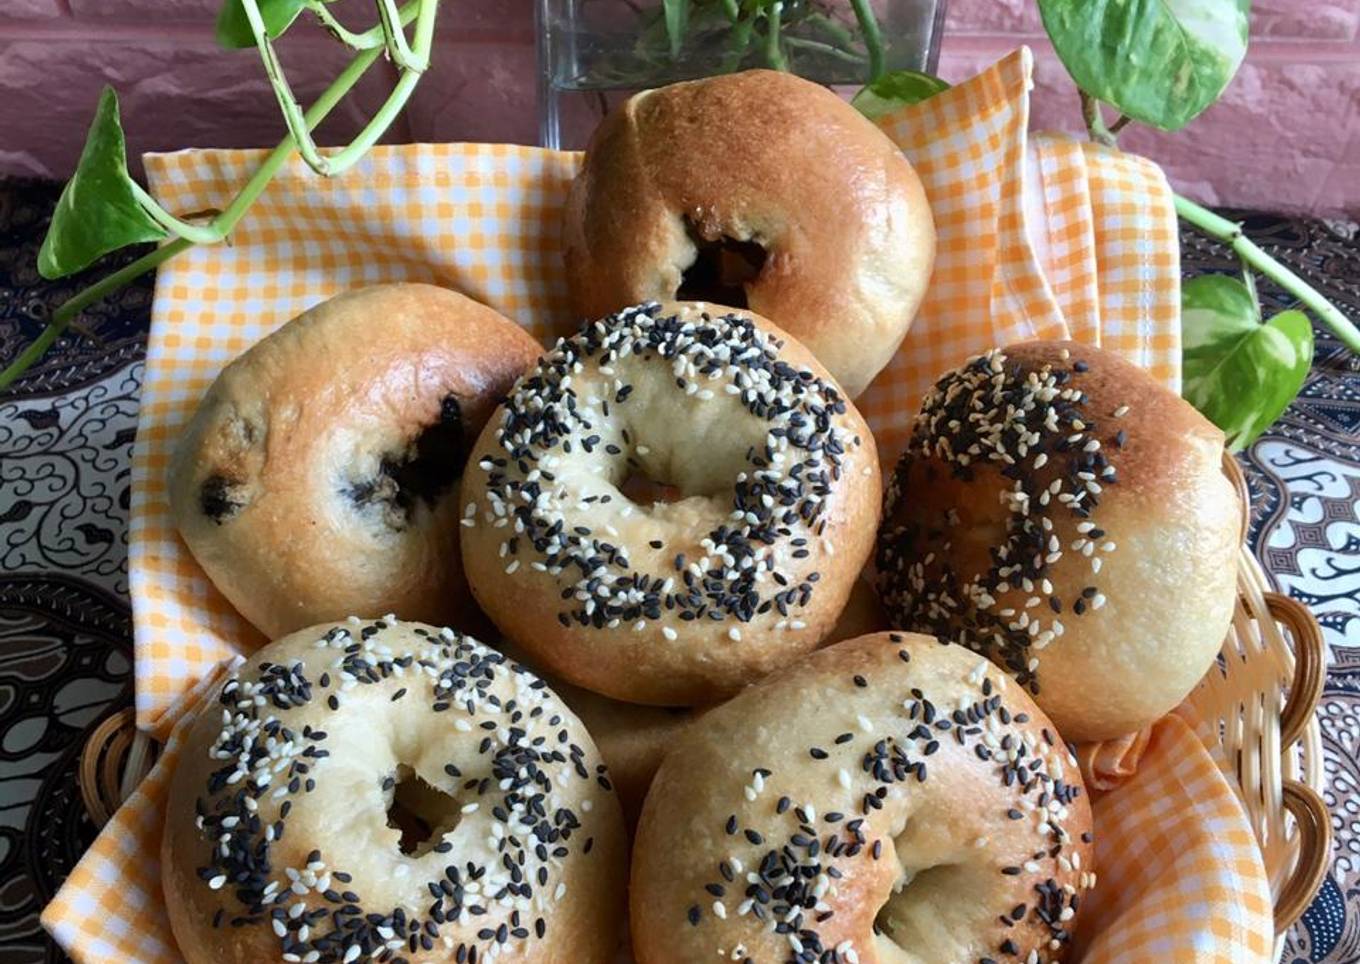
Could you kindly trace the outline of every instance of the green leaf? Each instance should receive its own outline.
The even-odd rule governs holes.
[[[1111,104],[1130,117],[1165,130],[1178,130],[1215,101],[1236,72],[1247,50],[1250,0],[1038,0],[1044,26],[1058,54],[1079,87],[1097,99]]]
[[[62,277],[83,269],[104,254],[133,243],[152,241],[166,237],[167,233],[143,208],[133,191],[131,178],[127,171],[124,136],[120,125],[117,96],[111,87],[104,87],[77,169],[60,196],[38,258],[38,270],[48,280]]]
[[[215,28],[216,38],[221,47],[231,49],[251,48],[257,45],[242,0],[224,0]],[[306,6],[306,0],[256,0],[268,37],[275,40],[284,33]]]
[[[877,80],[867,85],[854,95],[850,104],[871,120],[884,115],[902,106],[917,103],[948,89],[950,85],[940,78],[921,72],[903,69],[886,73]]]
[[[666,29],[671,57],[676,60],[680,55],[687,26],[690,0],[663,0],[663,6]]]
[[[1225,432],[1230,451],[1238,451],[1249,445],[1276,420],[1301,389],[1312,362],[1313,332],[1308,317],[1298,309],[1281,312],[1263,323],[1253,290],[1240,279],[1224,275],[1204,275],[1184,282],[1182,289],[1183,396]]]

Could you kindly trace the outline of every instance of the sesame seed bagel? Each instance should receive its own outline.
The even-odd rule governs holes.
[[[537,664],[575,684],[623,700],[661,705],[696,705],[719,700],[821,641],[834,624],[872,547],[879,507],[879,473],[875,446],[862,418],[808,351],[760,316],[692,303],[647,303],[589,324],[541,358],[483,430],[463,482],[463,556],[475,599],[495,624]],[[624,493],[638,475],[674,492],[678,501],[636,502]]]
[[[909,445],[891,479],[876,554],[877,584],[893,625],[957,641],[989,656],[1029,689],[1066,738],[1081,742],[1117,737],[1140,729],[1175,707],[1203,677],[1219,650],[1233,612],[1241,507],[1221,469],[1223,434],[1197,411],[1142,370],[1112,353],[1072,342],[1032,342],[988,353],[943,376],[925,398]]]
[[[804,657],[690,724],[666,755],[644,805],[633,851],[629,901],[633,947],[639,964],[732,960],[773,964],[796,961],[921,964],[1003,961],[1055,962],[1064,958],[1085,892],[1093,885],[1090,809],[1076,761],[1027,694],[990,663],[965,649],[913,634],[881,633],[845,641]]]
[[[386,619],[311,626],[269,645],[232,673],[188,728],[171,780],[162,850],[163,883],[175,939],[187,962],[329,961],[473,962],[500,959],[538,962],[611,962],[618,945],[619,904],[624,900],[626,840],[620,810],[595,746],[579,721],[538,677],[482,644],[453,631]]]
[[[705,300],[750,309],[772,319],[810,349],[853,398],[861,393],[897,350],[926,291],[934,259],[935,231],[930,207],[916,173],[899,148],[871,122],[829,90],[787,72],[755,70],[670,85],[636,94],[607,116],[595,132],[569,196],[564,237],[567,274],[577,315],[589,319],[646,299]]]
[[[355,612],[397,612],[405,618],[457,623],[470,609],[458,551],[456,487],[469,447],[494,407],[542,350],[526,332],[491,309],[452,291],[424,284],[393,284],[351,291],[319,304],[263,339],[226,367],[208,391],[178,445],[170,471],[170,504],[177,527],[195,558],[230,603],[268,638]]]

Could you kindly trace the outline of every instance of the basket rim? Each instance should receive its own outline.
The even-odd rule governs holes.
[[[1324,880],[1328,867],[1332,834],[1330,814],[1324,799],[1314,788],[1298,780],[1285,780],[1282,787],[1282,804],[1294,818],[1300,835],[1299,857],[1293,872],[1281,889],[1274,906],[1274,924],[1277,937],[1282,936],[1307,910]]]

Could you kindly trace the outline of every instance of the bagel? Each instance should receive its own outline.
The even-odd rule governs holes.
[[[995,666],[968,650],[914,634],[881,633],[839,643],[804,657],[690,724],[666,754],[644,805],[633,849],[630,895],[631,940],[639,964],[713,961],[823,961],[901,964],[925,962],[1058,961],[1064,959],[1085,893],[1094,884],[1090,808],[1076,760],[1028,695]]]
[[[463,481],[463,558],[476,601],[501,631],[545,670],[580,686],[621,700],[670,706],[707,704],[723,698],[821,641],[832,628],[871,549],[879,507],[879,470],[874,442],[863,420],[807,349],[753,313],[708,311],[703,304],[648,304],[590,323],[542,357],[484,428]],[[679,501],[641,504],[627,497],[630,473],[674,487]]]
[[[388,618],[309,627],[265,647],[227,679],[187,729],[169,785],[162,851],[163,884],[175,940],[188,964],[212,962],[405,960],[413,964],[484,961],[500,957],[533,962],[612,962],[625,886],[626,838],[619,807],[594,744],[577,719],[537,677],[467,636]]]
[[[262,340],[226,367],[208,391],[177,447],[170,470],[169,495],[174,522],[195,559],[235,609],[268,638],[357,612],[397,612],[406,618],[458,623],[470,610],[459,555],[456,487],[469,447],[496,404],[541,350],[535,341],[514,323],[463,295],[425,284],[396,284],[351,291],[321,303]]]
[[[605,118],[594,134],[568,196],[563,251],[574,308],[580,318],[594,318],[644,300],[705,300],[751,310],[771,319],[809,348],[852,398],[859,395],[897,350],[926,291],[934,259],[935,231],[930,207],[915,170],[887,136],[830,90],[788,73],[754,69],[637,93]]]
[[[1032,342],[978,356],[940,379],[924,400],[911,440],[891,479],[876,554],[877,584],[893,627],[936,634],[982,652],[1014,675],[1069,739],[1080,742],[1115,738],[1140,729],[1174,708],[1204,676],[1219,651],[1234,608],[1241,511],[1233,486],[1222,473],[1223,433],[1142,369],[1107,351],[1070,342]]]

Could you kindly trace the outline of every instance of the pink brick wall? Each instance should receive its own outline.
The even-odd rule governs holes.
[[[111,83],[120,90],[131,153],[191,146],[273,144],[283,127],[253,51],[223,53],[213,44],[212,25],[220,0],[0,0],[0,174],[66,176],[74,163],[101,84]],[[1211,203],[1360,217],[1360,0],[1256,0],[1251,55],[1222,102],[1175,136],[1131,128],[1123,143],[1162,162],[1180,189]],[[504,140],[532,142],[535,132],[532,0],[447,0],[433,69],[390,137],[395,140]],[[959,80],[1024,41],[1038,54],[1034,125],[1079,130],[1077,97],[1043,37],[1033,0],[953,0],[940,73]],[[337,70],[344,51],[309,24],[291,33],[283,46],[290,77],[300,97],[310,100]],[[322,142],[337,142],[353,132],[381,96],[392,75],[372,77],[323,129]],[[356,23],[372,19],[369,0],[346,0]]]

